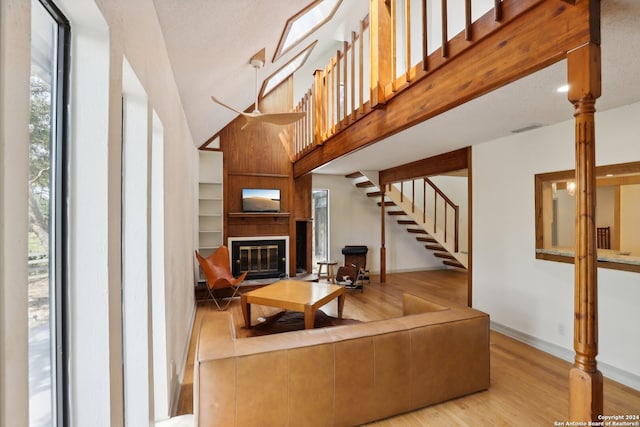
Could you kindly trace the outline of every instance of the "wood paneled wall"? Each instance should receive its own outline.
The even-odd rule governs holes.
[[[295,274],[296,260],[296,218],[310,219],[310,180],[300,179],[300,188],[296,192],[296,183],[293,178],[293,171],[288,152],[283,144],[283,139],[289,138],[291,131],[288,127],[269,124],[257,124],[241,129],[245,121],[239,116],[220,132],[220,147],[224,155],[224,242],[230,237],[285,235],[290,237],[290,274]],[[281,190],[280,213],[242,213],[242,188],[273,188]],[[260,101],[259,109],[263,112],[274,112],[289,111],[293,104],[293,84],[290,78]],[[306,208],[305,197],[309,206]]]

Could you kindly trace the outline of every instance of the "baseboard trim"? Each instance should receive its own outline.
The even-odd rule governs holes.
[[[391,270],[387,270],[387,274],[400,273],[416,272],[425,271],[444,270],[449,269],[449,268],[443,265],[443,266],[421,267],[417,268],[397,269]],[[371,274],[379,275],[379,271],[370,271],[370,275]]]
[[[491,321],[490,326],[492,330],[529,345],[537,349],[566,361],[570,363],[574,363],[574,351],[540,339],[493,321]],[[640,391],[640,376],[634,374],[603,362],[598,361],[598,368],[605,377],[634,389]]]
[[[180,372],[175,383],[172,385],[173,389],[171,394],[170,413],[172,417],[176,415],[183,383],[190,345],[191,338],[193,330],[197,307],[197,302],[194,303],[189,324],[189,330],[187,335],[186,344],[183,351],[182,359],[180,365]]]

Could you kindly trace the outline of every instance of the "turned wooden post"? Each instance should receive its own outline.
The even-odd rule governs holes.
[[[380,283],[386,283],[386,259],[385,236],[385,192],[386,184],[380,184],[381,194],[381,237],[380,260]]]
[[[596,228],[595,221],[596,191],[595,156],[595,102],[601,93],[601,69],[599,45],[589,43],[573,51],[568,54],[568,82],[570,87],[568,97],[575,107],[576,193],[575,257],[574,336],[575,362],[569,373],[569,421],[598,421],[597,417],[603,413],[603,381],[601,372],[597,369],[598,337],[597,268]]]

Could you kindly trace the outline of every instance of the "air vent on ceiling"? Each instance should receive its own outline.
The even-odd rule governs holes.
[[[514,133],[520,133],[528,131],[539,128],[544,126],[543,124],[539,123],[534,123],[530,124],[520,128],[512,130],[511,132]]]

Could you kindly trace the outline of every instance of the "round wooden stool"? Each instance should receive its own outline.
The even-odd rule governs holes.
[[[317,280],[326,279],[332,283],[336,284],[335,277],[334,267],[338,262],[330,261],[328,262],[316,262],[319,266],[318,271],[318,275]],[[326,275],[322,275],[323,266],[327,266],[327,271]]]

